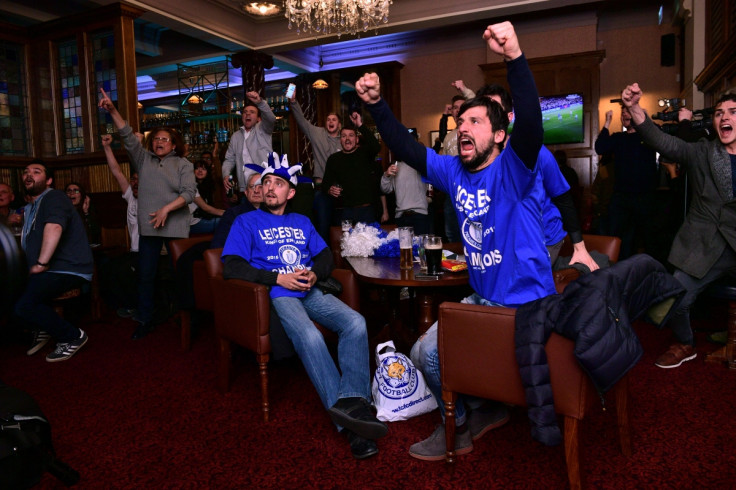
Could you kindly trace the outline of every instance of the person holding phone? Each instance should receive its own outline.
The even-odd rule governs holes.
[[[275,127],[276,117],[266,101],[256,91],[250,91],[245,94],[247,99],[242,109],[242,121],[243,125],[237,132],[232,135],[222,166],[222,175],[224,187],[226,192],[232,188],[234,184],[229,180],[232,170],[236,171],[237,184],[240,192],[235,194],[241,196],[245,193],[248,177],[254,172],[243,165],[248,164],[255,164],[263,167],[268,160],[268,156],[272,151],[272,134]]]

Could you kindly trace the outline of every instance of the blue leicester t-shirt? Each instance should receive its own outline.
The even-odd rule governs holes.
[[[544,146],[542,146],[536,164],[542,176],[543,185],[545,190],[545,195],[543,207],[543,219],[545,234],[545,242],[548,247],[561,241],[566,234],[563,228],[561,216],[559,210],[550,199],[557,197],[570,189],[569,185],[565,179],[552,153]]]
[[[479,172],[467,172],[458,157],[438,155],[431,149],[427,149],[427,176],[432,183],[452,198],[460,226],[469,273],[471,287],[486,300],[499,304],[514,307],[556,293],[546,248],[542,216],[542,207],[545,194],[539,171],[529,171],[511,147],[507,147],[490,165]]]
[[[328,247],[308,218],[298,213],[290,213],[282,215],[274,215],[259,209],[236,217],[225,244],[222,256],[235,255],[242,257],[252,266],[261,269],[283,273],[291,273],[303,268],[312,269],[313,257]],[[289,290],[275,284],[269,293],[272,298],[287,296],[294,297],[305,297],[307,292]]]

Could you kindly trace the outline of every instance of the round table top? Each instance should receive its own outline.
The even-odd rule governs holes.
[[[367,283],[388,286],[411,287],[439,287],[465,285],[469,282],[467,270],[460,272],[442,272],[437,279],[424,279],[416,278],[417,274],[421,274],[418,263],[414,263],[412,270],[401,270],[399,257],[380,258],[368,257],[344,257],[360,281]]]

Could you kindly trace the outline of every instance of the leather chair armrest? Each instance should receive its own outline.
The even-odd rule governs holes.
[[[347,269],[341,269],[335,268],[331,275],[343,285],[343,292],[339,295],[339,299],[356,311],[360,312],[360,291],[358,282],[353,272]]]
[[[270,351],[269,329],[270,309],[269,290],[266,286],[236,279],[225,280],[221,275],[210,278],[214,303],[215,324],[218,335],[258,353]]]

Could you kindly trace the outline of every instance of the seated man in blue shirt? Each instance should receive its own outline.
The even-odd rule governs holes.
[[[360,460],[377,454],[378,450],[374,440],[387,434],[387,426],[376,419],[370,408],[370,392],[369,351],[365,319],[334,296],[314,287],[316,282],[329,276],[333,267],[331,252],[308,218],[297,213],[285,213],[287,201],[295,196],[299,165],[289,167],[284,156],[283,162],[276,161],[262,172],[261,179],[264,201],[259,209],[237,217],[227,238],[223,252],[225,278],[236,278],[271,286],[270,295],[272,304],[322,401],[333,421],[348,438],[353,456]],[[312,321],[316,321],[338,335],[338,369],[328,350],[323,337]]]
[[[355,84],[357,93],[366,104],[384,140],[396,158],[412,166],[437,188],[451,196],[460,227],[471,285],[475,293],[462,302],[490,305],[515,306],[555,293],[542,219],[542,212],[545,195],[541,174],[536,164],[543,139],[542,117],[536,85],[512,25],[505,22],[489,26],[482,35],[491,50],[503,56],[508,68],[508,83],[511,88],[516,120],[513,134],[504,151],[509,116],[500,104],[485,97],[479,97],[466,101],[460,108],[458,119],[458,156],[439,155],[415,141],[393,115],[380,94],[380,82],[376,74],[366,74]],[[435,323],[412,349],[412,360],[423,373],[437,400],[441,400],[440,362],[437,347],[437,327]],[[505,422],[509,418],[504,409],[493,410],[471,435],[466,418],[466,408],[461,397],[456,404],[457,433],[455,450],[458,455],[469,453],[473,447],[472,439]],[[411,446],[409,455],[424,460],[443,460],[445,451],[445,432],[442,423],[429,438]]]

